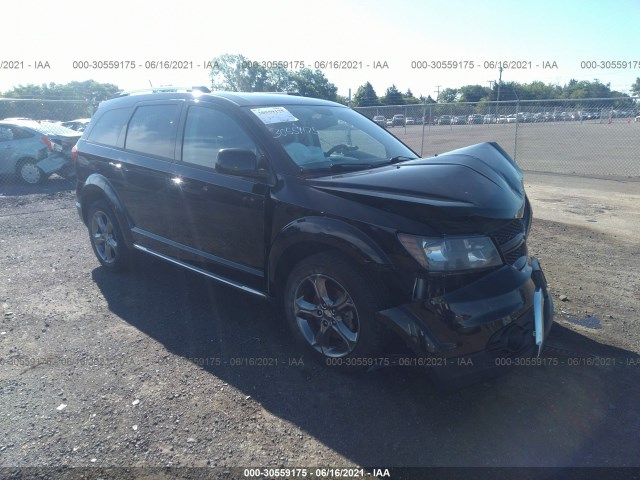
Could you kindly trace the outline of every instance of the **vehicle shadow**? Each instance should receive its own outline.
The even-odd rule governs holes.
[[[0,177],[0,194],[7,196],[21,196],[39,194],[55,194],[61,192],[67,192],[75,189],[75,179],[66,179],[54,174],[42,184],[34,185],[27,185],[12,177]]]
[[[99,267],[91,273],[113,313],[157,341],[174,354],[189,359],[202,357],[278,359],[278,365],[269,367],[220,365],[201,368],[250,396],[272,415],[288,421],[352,462],[367,466],[601,466],[640,465],[638,432],[640,428],[637,401],[640,396],[640,362],[633,353],[597,342],[556,324],[549,339],[556,345],[563,344],[577,360],[547,354],[548,364],[517,367],[495,379],[454,390],[435,389],[420,369],[405,367],[384,368],[359,375],[347,374],[300,359],[287,329],[273,305],[248,295],[216,284],[187,271],[147,258],[138,258],[135,272],[115,276]],[[594,353],[603,358],[617,358],[618,365],[591,366],[576,355]]]

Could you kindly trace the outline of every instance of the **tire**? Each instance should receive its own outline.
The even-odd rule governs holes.
[[[88,227],[90,240],[93,251],[102,266],[111,271],[123,271],[129,268],[131,259],[131,252],[125,241],[116,216],[110,204],[106,200],[102,199],[91,204],[87,213]]]
[[[21,182],[28,185],[37,185],[45,182],[48,177],[37,165],[37,160],[30,158],[24,159],[18,162],[16,169],[16,173]]]
[[[379,349],[382,337],[382,327],[375,319],[375,313],[381,309],[385,295],[379,284],[363,274],[361,268],[346,257],[338,253],[324,252],[306,258],[296,265],[289,275],[284,292],[283,300],[286,319],[296,341],[310,358],[329,366],[340,366],[348,370],[362,370],[371,365],[367,362]]]

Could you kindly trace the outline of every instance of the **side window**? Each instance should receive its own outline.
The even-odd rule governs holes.
[[[10,129],[13,133],[13,138],[14,140],[30,138],[36,135],[32,132],[28,131],[21,128],[14,127],[10,127]]]
[[[108,111],[99,118],[91,131],[87,141],[113,147],[121,147],[123,143],[125,129],[130,116],[131,111],[130,107],[125,109],[116,109]]]
[[[217,160],[218,151],[225,148],[235,148],[252,150],[257,153],[257,147],[244,130],[228,115],[220,111],[205,107],[191,106],[188,111],[185,127],[182,158],[183,162],[214,168]]]
[[[178,119],[180,111],[180,104],[168,104],[166,105],[148,105],[137,108],[129,124],[126,139],[125,149],[133,151],[173,159]]]
[[[0,127],[0,142],[13,140],[14,136],[13,137],[13,132],[11,129],[1,126]]]

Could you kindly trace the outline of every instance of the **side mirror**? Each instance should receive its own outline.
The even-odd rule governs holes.
[[[248,176],[256,176],[259,174],[258,167],[258,161],[255,153],[251,150],[230,148],[220,150],[217,156],[216,171],[223,173]]]

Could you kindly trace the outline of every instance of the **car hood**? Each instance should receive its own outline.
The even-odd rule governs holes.
[[[312,186],[327,193],[372,206],[423,222],[431,223],[430,220],[443,219],[452,220],[461,218],[510,219],[522,217],[525,197],[522,171],[502,148],[495,143],[481,143],[429,158],[421,158],[385,167],[319,178],[308,179]]]

